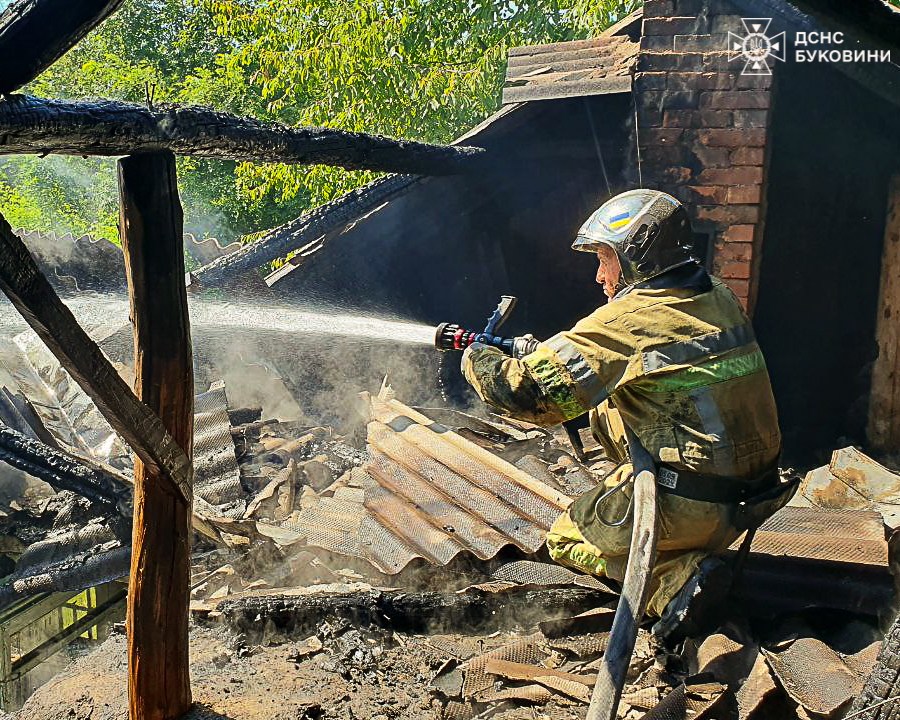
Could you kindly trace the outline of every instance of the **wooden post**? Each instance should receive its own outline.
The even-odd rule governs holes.
[[[868,421],[868,439],[872,449],[885,452],[896,452],[900,447],[900,271],[900,175],[894,175],[889,190],[876,329],[876,338],[879,352],[873,368]]]
[[[125,258],[135,342],[135,394],[159,416],[168,431],[187,456],[191,457],[193,429],[193,372],[183,253],[183,216],[178,194],[174,154],[167,151],[128,156],[118,162],[120,201],[120,231]],[[188,651],[188,625],[191,507],[164,471],[135,460],[135,486],[132,553],[127,620],[129,677],[129,717],[133,720],[175,720],[188,710],[191,704]]]

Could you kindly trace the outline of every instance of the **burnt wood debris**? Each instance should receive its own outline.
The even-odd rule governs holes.
[[[99,505],[112,509],[116,508],[127,487],[119,477],[110,470],[88,467],[83,459],[73,457],[59,449],[51,447],[36,439],[30,438],[11,428],[0,425],[0,460],[43,480],[55,489],[73,491]]]
[[[25,153],[112,156],[166,149],[179,154],[242,161],[333,165],[352,170],[367,170],[438,175],[459,172],[481,152],[475,148],[432,145],[424,143],[396,140],[374,135],[319,128],[293,128],[198,107],[174,107],[155,109],[114,101],[75,102],[13,95],[0,102],[0,152],[11,154]]]
[[[129,155],[119,163],[121,224],[135,331],[136,385],[133,393],[53,290],[20,239],[0,215],[0,287],[65,368],[85,390],[112,426],[136,452],[133,542],[129,596],[129,709],[132,720],[177,718],[191,706],[188,664],[188,611],[192,497],[191,486],[191,455],[193,387],[182,246],[182,218],[172,152],[206,157],[260,162],[323,163],[354,169],[433,174],[460,172],[481,151],[474,148],[446,147],[318,128],[287,128],[202,108],[153,109],[109,101],[77,103],[9,95],[48,67],[120,6],[120,1],[17,0],[0,17],[0,152],[115,156]],[[102,503],[112,501],[106,479],[72,466],[64,457],[31,447],[20,438],[4,435],[4,441],[31,452],[29,468],[62,486],[73,484]],[[116,571],[131,550],[116,550]]]
[[[302,254],[318,252],[333,237],[339,234],[351,223],[363,215],[376,209],[421,180],[420,176],[399,175],[382,178],[361,188],[356,189],[325,204],[308,211],[298,218],[271,230],[232,253],[222,256],[192,273],[192,277],[202,285],[216,286],[243,275],[300,247]]]
[[[76,2],[69,0],[41,0],[37,2],[13,2],[0,17],[0,96],[11,93],[31,81],[63,55],[92,29],[118,9],[123,0],[83,0]]]

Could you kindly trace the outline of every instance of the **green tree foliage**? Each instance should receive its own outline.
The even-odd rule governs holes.
[[[26,89],[41,96],[76,98],[104,97],[139,102],[200,104],[283,123],[322,126],[437,142],[448,142],[497,109],[508,47],[586,37],[638,6],[638,0],[148,0],[131,0],[113,17]],[[185,158],[178,160],[187,229],[228,239],[276,225],[372,179],[373,174],[325,167],[238,164]],[[113,161],[64,158],[7,160],[0,168],[0,202],[14,224],[110,235],[115,229],[115,182]]]

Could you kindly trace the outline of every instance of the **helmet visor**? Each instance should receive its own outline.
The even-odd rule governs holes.
[[[603,244],[619,247],[628,234],[632,226],[654,199],[651,193],[644,191],[632,192],[607,203],[590,218],[580,230],[572,246],[575,250],[594,252]]]

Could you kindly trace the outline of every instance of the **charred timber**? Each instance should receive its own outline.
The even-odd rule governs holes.
[[[122,4],[122,0],[16,0],[0,16],[0,95],[11,93],[30,82],[82,39],[87,33],[115,11]]]
[[[401,593],[374,590],[370,591],[300,595],[265,595],[223,601],[216,607],[230,626],[252,638],[265,632],[292,636],[313,633],[324,620],[347,620],[355,626],[380,627],[411,633],[483,631],[508,628],[578,613],[594,608],[610,598],[606,594],[583,588],[554,588],[539,590],[528,588],[514,588],[504,592],[441,593],[437,592]]]
[[[319,128],[293,128],[198,107],[171,107],[155,109],[114,101],[77,102],[41,99],[16,94],[0,102],[0,153],[19,154],[49,154],[116,156],[168,149],[177,154],[239,161],[334,165],[353,170],[361,169],[429,175],[451,174],[461,171],[481,150],[477,148],[436,145],[392,139],[380,136]]]
[[[261,266],[300,248],[309,247],[310,254],[320,251],[330,237],[343,231],[350,223],[371,212],[422,179],[407,175],[399,175],[383,178],[348,193],[264,234],[253,242],[228,255],[221,257],[191,274],[201,285],[214,286],[229,282]]]
[[[160,419],[138,399],[97,345],[78,324],[71,311],[59,298],[20,238],[14,234],[6,219],[0,213],[0,289],[70,375],[85,391],[112,427],[148,466],[165,469],[185,498],[190,498],[191,461],[170,435]]]
[[[120,499],[124,499],[128,492],[127,486],[110,473],[106,473],[98,468],[91,468],[66,454],[37,440],[31,439],[8,427],[0,427],[0,460],[47,483],[56,490],[69,490],[109,509],[117,508]]]
[[[42,568],[38,572],[22,577],[13,576],[12,580],[0,584],[0,611],[23,599],[41,593],[52,592],[77,591],[127,576],[130,563],[131,547],[117,547],[101,553],[80,553]]]

